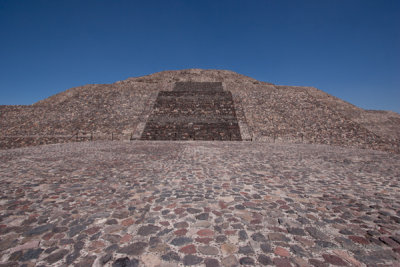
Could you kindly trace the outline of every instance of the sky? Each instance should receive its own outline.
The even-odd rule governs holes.
[[[391,110],[400,113],[400,1],[382,0],[225,0],[162,0],[158,1],[90,0],[30,0],[0,0],[0,105],[31,104],[72,87],[96,83],[109,83],[162,71],[194,68],[231,70],[258,80],[281,85],[312,86],[365,109]]]

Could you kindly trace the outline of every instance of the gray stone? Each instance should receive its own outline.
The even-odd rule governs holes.
[[[254,250],[253,249],[250,245],[245,245],[247,246],[243,246],[239,247],[239,252],[240,254],[249,255],[254,254]]]
[[[70,236],[68,237],[73,237],[82,231],[87,228],[87,226],[82,224],[79,225],[78,225],[71,227],[71,228],[68,234]]]
[[[146,236],[149,235],[157,233],[161,228],[157,226],[149,224],[149,225],[144,226],[140,227],[138,231],[138,235]]]
[[[183,262],[185,266],[189,266],[198,264],[202,262],[203,260],[204,259],[195,255],[185,255],[183,259]]]
[[[139,265],[139,260],[135,259],[130,259],[127,257],[123,258],[120,258],[113,262],[112,267],[138,267]]]
[[[240,257],[239,263],[242,265],[254,265],[255,263],[254,259],[250,257],[242,257],[241,259]]]
[[[270,253],[272,252],[272,248],[271,248],[270,244],[266,243],[262,243],[260,246],[261,250],[265,253]]]
[[[50,264],[52,264],[62,259],[66,255],[67,255],[69,251],[66,249],[62,249],[60,250],[55,252],[51,254],[45,258],[43,259],[46,261]]]
[[[261,242],[266,242],[267,240],[263,234],[259,233],[255,233],[251,235],[251,236],[254,241]]]
[[[36,235],[39,235],[44,233],[48,231],[53,229],[54,227],[54,225],[52,224],[45,224],[47,225],[42,225],[34,228],[23,233],[24,236],[28,236],[28,237]]]
[[[129,245],[122,248],[118,250],[118,253],[122,253],[130,255],[138,255],[142,254],[144,250],[147,246],[147,243],[143,242],[136,242],[134,243]]]
[[[36,249],[30,249],[26,251],[23,255],[20,260],[23,261],[28,261],[33,259],[37,259],[39,256],[44,250],[45,249],[38,248]]]
[[[272,265],[272,261],[267,255],[261,254],[260,254],[257,259],[260,264],[265,265]]]
[[[166,254],[161,256],[161,258],[165,261],[180,261],[181,259],[178,253],[171,251],[167,253]]]
[[[209,216],[209,213],[202,213],[196,216],[197,221],[198,220],[208,220]]]
[[[177,246],[181,246],[185,244],[191,243],[193,240],[191,238],[185,237],[176,237],[178,238],[174,238],[171,242],[172,245]]]
[[[205,267],[218,267],[220,266],[219,261],[215,259],[208,258],[204,260]]]

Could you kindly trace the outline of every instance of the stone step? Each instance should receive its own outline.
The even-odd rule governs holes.
[[[219,91],[222,92],[223,90],[222,82],[178,82],[176,83],[175,84],[174,91],[206,91],[215,92]]]
[[[222,83],[214,82],[208,82],[204,83],[196,82],[188,82],[184,83],[177,83],[173,91],[160,91],[155,102],[152,113],[148,120],[141,136],[141,140],[223,140],[242,141],[240,130],[236,115],[235,109],[231,92],[227,91],[222,91]]]

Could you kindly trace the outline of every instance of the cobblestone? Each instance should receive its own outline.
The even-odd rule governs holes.
[[[121,142],[116,141],[73,144],[62,144],[0,151],[0,266],[63,266],[67,265],[84,266],[237,266],[241,264],[249,266],[392,266],[400,263],[400,226],[396,219],[400,214],[399,166],[400,156],[384,152],[317,145],[272,144],[249,142],[218,143],[214,142],[151,142],[143,141]]]

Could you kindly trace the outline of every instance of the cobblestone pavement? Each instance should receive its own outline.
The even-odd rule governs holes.
[[[251,142],[134,142],[97,142],[61,144],[0,151],[0,258],[1,266],[165,266],[275,266],[396,266],[400,259],[400,155],[376,151],[349,149],[319,145],[272,144]]]

